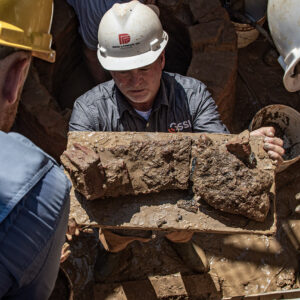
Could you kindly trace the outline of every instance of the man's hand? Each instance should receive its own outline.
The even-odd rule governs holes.
[[[72,219],[69,219],[68,223],[68,227],[67,231],[66,236],[69,242],[70,240],[71,242],[73,235],[78,236],[80,231],[78,230],[80,229],[74,218],[70,218]]]
[[[64,243],[64,244],[61,251],[60,263],[62,263],[67,260],[67,259],[70,255],[71,254],[70,245],[68,243]]]
[[[277,161],[278,163],[279,164],[283,162],[283,158],[282,156],[284,155],[285,151],[283,148],[283,141],[279,138],[275,137],[275,129],[272,127],[262,127],[258,129],[251,132],[250,135],[255,136],[261,136],[265,137],[264,140],[264,148],[267,152],[270,158]]]

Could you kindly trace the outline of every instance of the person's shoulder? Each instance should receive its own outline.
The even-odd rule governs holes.
[[[202,88],[206,88],[206,85],[202,82],[192,77],[182,75],[177,73],[163,72],[163,79],[171,84],[178,84],[183,88],[187,90],[191,89],[195,90],[196,89]]]
[[[4,208],[0,213],[0,222],[5,219],[19,201],[29,194],[33,187],[40,182],[42,178],[46,178],[51,170],[54,170],[51,176],[53,184],[59,182],[63,182],[64,188],[62,191],[69,191],[70,187],[67,179],[63,172],[56,163],[54,159],[44,152],[25,137],[16,133],[5,133],[0,130],[0,166],[0,207]],[[57,183],[55,186],[57,190]]]
[[[106,101],[110,101],[113,97],[115,86],[114,82],[115,81],[111,80],[97,85],[76,99],[75,103],[79,104],[79,103],[83,106],[94,106],[101,105],[101,103],[105,103]]]
[[[10,156],[11,157],[19,156],[25,158],[25,155],[27,155],[29,160],[31,159],[34,161],[46,161],[50,160],[52,163],[57,164],[57,162],[49,155],[23,135],[15,132],[5,133],[0,130],[0,144],[4,146],[0,148],[0,154],[1,158]]]

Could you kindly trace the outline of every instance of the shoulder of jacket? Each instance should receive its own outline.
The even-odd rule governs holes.
[[[178,83],[180,86],[186,90],[195,90],[201,88],[206,88],[206,85],[201,81],[192,77],[186,76],[177,73],[173,73],[165,72],[163,74],[164,81],[165,80],[168,82]]]
[[[75,103],[77,104],[81,104],[81,106],[85,106],[88,107],[102,105],[106,103],[108,101],[112,101],[112,100],[114,96],[114,82],[115,81],[111,80],[110,81],[100,84],[91,89],[78,98],[76,99]]]

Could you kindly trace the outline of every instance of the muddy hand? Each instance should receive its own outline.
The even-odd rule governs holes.
[[[71,254],[70,245],[68,243],[64,243],[64,244],[61,251],[60,263],[62,263],[67,260],[67,259],[70,255]]]
[[[74,218],[70,218],[72,219],[69,219],[68,223],[68,227],[67,231],[66,236],[69,242],[70,240],[71,242],[73,235],[78,236],[80,232],[79,227],[75,219]]]
[[[275,129],[272,127],[262,127],[256,130],[255,130],[250,133],[253,136],[261,136],[265,137],[264,140],[264,148],[267,152],[270,158],[277,161],[278,163],[279,164],[283,162],[284,149],[283,148],[283,141],[279,138],[275,137]]]

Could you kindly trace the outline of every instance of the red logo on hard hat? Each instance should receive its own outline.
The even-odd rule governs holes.
[[[130,41],[130,35],[125,33],[126,34],[119,34],[119,41],[121,45],[126,44],[128,44]]]

